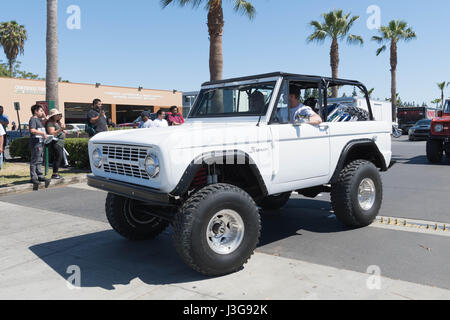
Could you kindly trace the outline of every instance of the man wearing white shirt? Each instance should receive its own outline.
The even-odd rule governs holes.
[[[167,120],[165,120],[165,113],[163,110],[159,110],[157,113],[157,118],[153,121],[152,126],[153,127],[160,128],[164,127],[168,127],[169,126]]]
[[[151,128],[153,126],[153,122],[150,118],[151,114],[149,113],[151,112],[145,111],[141,114],[141,117],[142,121],[139,127],[140,128]]]
[[[300,101],[300,95],[301,91],[299,87],[293,85],[290,87],[289,102],[289,114],[285,113],[280,115],[284,124],[285,123],[288,122],[287,116],[289,115],[289,122],[294,123],[297,121],[302,121],[309,124],[314,125],[318,125],[323,122],[320,116],[316,113],[308,106],[303,105]]]

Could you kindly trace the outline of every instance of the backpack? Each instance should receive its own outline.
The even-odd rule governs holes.
[[[89,136],[90,137],[91,137],[95,136],[96,132],[95,128],[93,126],[89,120],[89,118],[86,122],[85,131]]]

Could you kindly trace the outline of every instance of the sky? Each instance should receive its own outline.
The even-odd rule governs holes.
[[[368,28],[367,21],[373,16],[367,13],[369,6],[375,5],[380,8],[382,26],[394,19],[406,20],[417,34],[417,40],[399,44],[398,91],[403,101],[428,102],[441,97],[436,82],[450,81],[449,0],[420,0],[389,0],[318,0],[314,1],[294,0],[252,0],[257,12],[253,20],[234,12],[231,0],[224,0],[224,78],[243,76],[278,71],[326,76],[331,76],[329,56],[330,44],[328,40],[322,45],[307,43],[306,38],[313,30],[309,25],[310,21],[320,19],[322,13],[338,8],[361,17],[350,32],[362,36],[365,41],[363,46],[340,43],[340,56],[339,77],[362,81],[369,89],[374,87],[374,98],[384,99],[390,96],[390,81],[389,50],[377,57],[375,53],[379,45],[369,39],[379,31]],[[202,83],[209,80],[209,43],[207,27],[207,11],[202,7],[193,10],[191,6],[182,8],[172,5],[163,10],[159,0],[130,0],[126,1],[94,0],[59,0],[59,74],[63,79],[75,82],[136,87],[185,91],[196,91]],[[17,59],[22,62],[22,69],[45,77],[46,0],[1,0],[0,22],[14,20],[26,27],[28,34],[24,55]],[[66,12],[72,4],[80,7],[81,29],[69,29],[66,24],[71,15]],[[4,53],[0,50],[0,60],[7,62]]]

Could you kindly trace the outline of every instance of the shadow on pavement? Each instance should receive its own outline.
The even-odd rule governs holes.
[[[67,273],[67,267],[72,266],[78,266],[81,271],[81,287],[99,287],[109,290],[114,290],[114,285],[126,285],[136,278],[147,284],[156,285],[173,284],[205,280],[210,279],[195,272],[185,265],[178,256],[172,244],[172,229],[170,228],[154,240],[142,242],[133,242],[123,239],[113,231],[105,231],[73,237],[36,245],[28,248],[36,255],[62,277],[68,279],[71,274]],[[302,230],[319,233],[332,233],[348,230],[334,218],[330,218],[330,204],[325,201],[321,201],[305,199],[292,199],[283,210],[262,213],[262,234],[259,247],[290,237],[301,235]]]
[[[448,157],[444,158],[442,162],[437,164],[431,164],[428,160],[427,156],[425,155],[421,155],[423,156],[417,156],[409,158],[394,156],[393,159],[394,160],[403,164],[423,165],[436,166],[440,165],[444,165],[448,166],[450,163],[450,158]]]
[[[335,217],[332,211],[330,202],[326,201],[307,199],[291,199],[285,207],[279,211],[267,212],[262,213],[262,230],[260,246],[264,246],[294,236],[302,236],[302,231],[317,233],[336,233],[350,230],[338,221]]]
[[[71,274],[67,273],[67,267],[72,266],[78,266],[81,271],[81,287],[99,287],[112,291],[116,285],[127,285],[136,278],[149,285],[163,285],[205,280],[206,278],[190,269],[180,260],[173,247],[170,236],[163,234],[152,241],[138,242],[133,242],[123,239],[113,231],[104,231],[41,244],[30,247],[29,249],[63,278],[68,279]],[[54,252],[48,255],[49,249]]]

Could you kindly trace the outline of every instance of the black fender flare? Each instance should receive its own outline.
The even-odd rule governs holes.
[[[205,165],[217,164],[224,165],[249,165],[252,173],[256,178],[264,196],[268,196],[268,191],[259,169],[256,164],[250,156],[250,155],[245,152],[238,150],[233,150],[231,151],[213,151],[204,153],[196,157],[189,165],[185,171],[178,184],[172,192],[170,192],[170,195],[177,197],[184,195],[188,190],[193,180],[199,169],[200,169]],[[229,163],[231,158],[233,158],[233,162]]]
[[[374,140],[368,139],[359,139],[357,140],[353,140],[347,143],[347,145],[343,149],[341,155],[339,159],[334,173],[330,181],[330,184],[336,183],[339,177],[340,173],[344,167],[348,156],[353,149],[359,147],[368,147],[374,150],[376,159],[380,163],[379,167],[382,172],[389,170],[384,157],[380,151]]]

